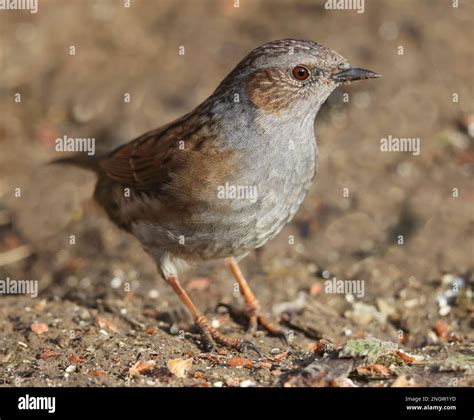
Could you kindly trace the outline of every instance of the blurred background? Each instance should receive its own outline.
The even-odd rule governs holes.
[[[382,79],[340,87],[326,102],[315,123],[320,156],[319,171],[308,196],[294,220],[272,241],[241,264],[263,306],[281,317],[281,302],[288,302],[292,328],[301,329],[302,342],[320,337],[341,341],[361,331],[417,349],[449,342],[470,342],[472,330],[473,208],[474,192],[472,187],[474,118],[472,73],[474,4],[464,1],[454,8],[451,1],[364,1],[364,12],[325,9],[325,1],[255,0],[132,0],[129,8],[120,0],[39,0],[38,11],[0,11],[0,279],[38,279],[41,294],[36,301],[18,296],[0,297],[0,310],[5,323],[1,330],[5,350],[26,334],[33,340],[28,324],[40,318],[58,331],[79,328],[78,312],[101,309],[96,301],[115,300],[138,319],[162,319],[174,326],[171,314],[181,305],[156,273],[155,266],[133,238],[115,228],[91,200],[95,176],[80,169],[48,166],[58,137],[94,137],[98,148],[112,148],[180,116],[197,106],[250,50],[263,43],[280,38],[312,39],[339,52],[352,64],[382,73]],[[218,301],[243,304],[233,293],[233,282],[226,268],[220,263],[196,267],[182,280],[202,310],[213,315]],[[365,280],[364,298],[324,293],[324,280],[331,278]],[[380,139],[389,137],[420,137],[422,153],[380,152]],[[30,357],[46,343],[32,340]],[[30,384],[45,384],[35,372],[31,374]],[[156,337],[150,337],[148,347],[157,345]],[[273,346],[264,336],[261,346]],[[173,341],[175,348],[189,344]],[[4,384],[13,380],[5,373]]]

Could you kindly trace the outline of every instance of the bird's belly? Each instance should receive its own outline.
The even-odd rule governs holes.
[[[211,203],[205,203],[201,208],[195,208],[187,220],[180,219],[178,224],[166,218],[155,224],[137,222],[133,224],[132,231],[147,249],[161,249],[186,260],[208,260],[243,255],[262,245],[279,233],[286,223],[292,219],[305,197],[315,173],[315,145],[313,140],[304,153],[298,155],[300,159],[273,160],[267,166],[261,165],[253,171],[246,169],[246,177],[230,180],[228,184],[222,186],[221,196]]]
[[[315,164],[313,160],[297,170],[288,170],[283,178],[274,178],[272,182],[269,190],[262,200],[263,201],[257,212],[257,217],[253,222],[251,239],[249,245],[250,248],[256,248],[261,246],[278,234],[286,224],[290,222],[293,218],[303,201],[311,184],[315,170]]]
[[[202,241],[198,251],[202,259],[222,258],[232,255],[237,256],[246,254],[254,249],[262,246],[280,232],[285,225],[292,220],[304,199],[313,179],[316,165],[313,153],[314,149],[309,149],[305,159],[292,164],[275,162],[265,175],[258,174],[255,180],[247,179],[243,184],[256,187],[257,197],[240,197],[237,204],[230,199],[228,204],[236,210],[228,212],[219,219],[215,219],[213,225],[199,232],[199,236],[206,239]]]

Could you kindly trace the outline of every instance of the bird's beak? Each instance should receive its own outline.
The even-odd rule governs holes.
[[[348,69],[334,74],[330,77],[337,83],[353,81],[374,78],[378,78],[382,75],[369,70],[361,68],[352,67]]]

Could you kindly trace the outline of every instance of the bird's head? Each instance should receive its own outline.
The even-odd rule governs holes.
[[[281,114],[291,109],[303,111],[317,110],[336,87],[345,82],[381,77],[373,71],[351,66],[346,59],[336,52],[313,41],[286,39],[271,42],[263,45],[250,52],[236,67],[222,83],[218,89],[222,93],[223,89],[227,91],[243,91],[250,101],[261,111],[273,114]]]

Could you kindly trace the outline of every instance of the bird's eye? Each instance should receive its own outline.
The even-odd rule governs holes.
[[[306,67],[302,66],[299,65],[299,66],[294,67],[292,71],[292,74],[295,79],[299,81],[303,81],[307,79],[310,75],[310,71]]]

